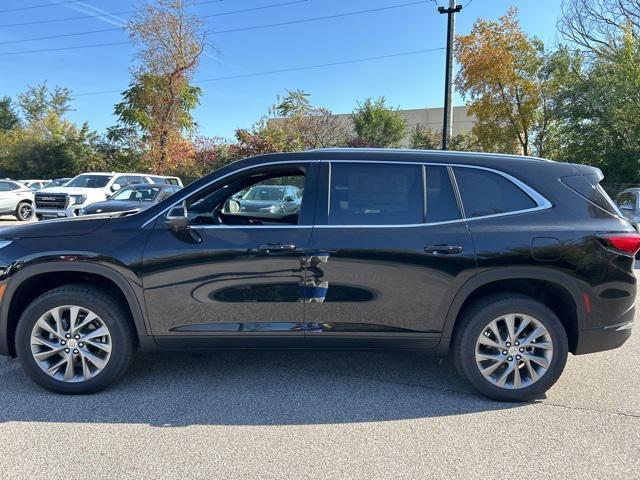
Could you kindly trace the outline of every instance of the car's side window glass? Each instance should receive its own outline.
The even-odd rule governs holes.
[[[421,165],[358,163],[331,163],[331,173],[329,199],[329,225],[386,225],[419,224],[424,222],[424,198]]]
[[[11,183],[7,182],[0,182],[0,192],[8,191],[13,190],[12,185]]]
[[[447,167],[443,166],[426,166],[426,190],[427,194],[426,205],[426,223],[434,223],[461,219],[461,217],[456,198]]]
[[[265,225],[298,224],[303,197],[292,195],[291,192],[303,188],[306,180],[305,173],[302,168],[288,168],[280,171],[271,169],[263,172],[238,176],[219,188],[214,189],[187,201],[187,209],[190,225]]]
[[[493,172],[476,168],[454,167],[454,171],[466,216],[471,218],[513,212],[529,209],[537,206],[534,200],[515,184],[503,176]]]
[[[627,210],[636,210],[636,197],[634,193],[630,192],[623,192],[617,196],[616,201],[617,205],[622,209]]]

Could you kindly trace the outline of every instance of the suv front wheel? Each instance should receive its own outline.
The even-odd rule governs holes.
[[[542,303],[530,297],[517,294],[503,294],[488,297],[473,304],[465,313],[456,331],[454,339],[454,353],[456,365],[459,371],[480,393],[498,401],[528,401],[541,397],[557,380],[563,371],[568,353],[568,341],[563,325],[553,311]]]
[[[27,374],[42,387],[58,393],[73,394],[93,393],[105,388],[119,378],[126,370],[132,360],[137,338],[128,314],[120,303],[100,289],[90,285],[75,284],[57,288],[40,296],[29,305],[20,318],[16,333],[16,350],[18,358]]]

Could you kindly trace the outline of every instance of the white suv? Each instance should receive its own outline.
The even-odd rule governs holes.
[[[115,173],[86,173],[77,176],[61,187],[55,187],[45,188],[37,192],[35,196],[36,212],[38,219],[69,217],[77,216],[83,207],[92,203],[106,200],[111,195],[125,185],[141,183],[159,183],[153,181],[152,177],[144,174],[126,173]]]
[[[27,221],[33,218],[34,208],[34,191],[25,185],[18,182],[7,180],[0,180],[0,215],[14,215],[19,221]]]

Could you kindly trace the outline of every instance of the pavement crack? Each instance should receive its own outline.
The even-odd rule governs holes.
[[[640,414],[638,414],[623,412],[583,407],[573,406],[557,403],[543,401],[539,404],[545,406],[554,407],[578,411],[593,413],[605,414],[618,416],[636,419],[640,419]]]

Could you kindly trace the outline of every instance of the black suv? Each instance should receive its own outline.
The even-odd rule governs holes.
[[[632,269],[640,238],[599,185],[602,176],[598,168],[522,157],[446,152],[342,149],[258,156],[228,165],[142,212],[126,216],[91,216],[2,229],[0,249],[0,354],[18,356],[26,372],[42,387],[61,393],[86,393],[101,390],[124,373],[137,348],[245,348],[416,349],[442,354],[451,350],[460,371],[477,390],[494,399],[516,401],[537,398],[558,380],[569,352],[581,354],[619,347],[631,334],[637,283]],[[261,185],[295,186],[302,196],[299,209],[292,212],[268,205],[249,211],[229,207],[230,201]]]

